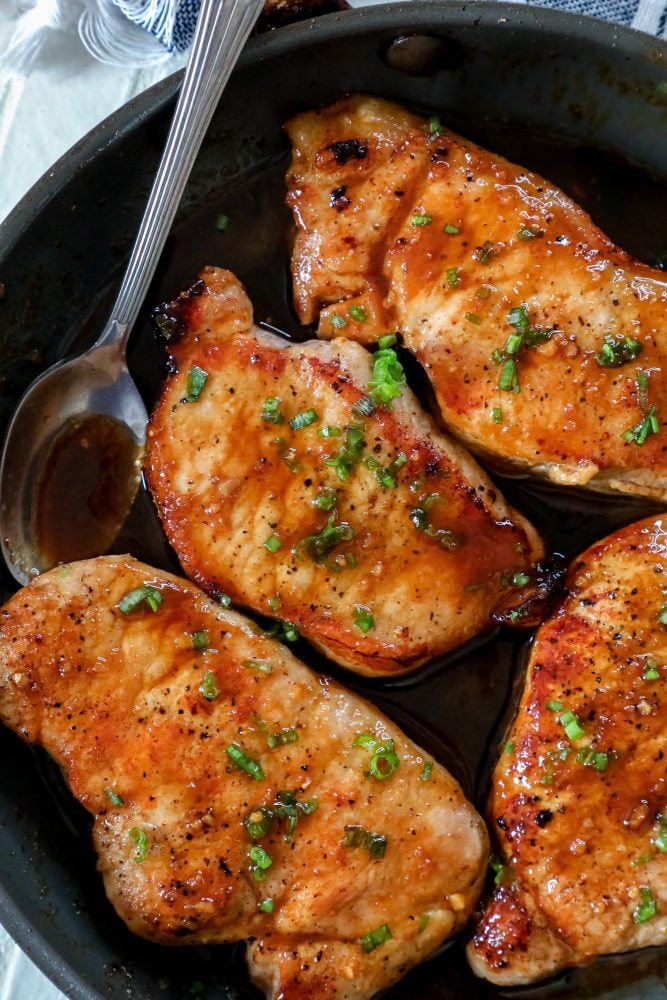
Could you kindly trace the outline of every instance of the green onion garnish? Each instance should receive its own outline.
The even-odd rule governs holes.
[[[314,409],[310,408],[310,409],[298,413],[289,420],[290,427],[294,430],[298,430],[306,427],[318,421],[319,417],[317,413]]]
[[[225,593],[221,593],[219,596],[219,602],[221,606],[225,608],[229,608],[232,604],[232,600],[230,596]]]
[[[654,681],[660,679],[660,674],[657,661],[650,656],[646,661],[643,679],[647,681]]]
[[[420,774],[420,780],[427,782],[430,780],[432,772],[433,766],[433,761],[425,761],[423,765],[422,770]]]
[[[216,219],[216,228],[221,231],[227,231],[230,226],[230,220],[228,216],[224,213],[219,213]]]
[[[555,700],[550,699],[546,701],[546,707],[549,711],[556,712],[564,710],[564,705],[561,701]]]
[[[538,227],[530,226],[523,226],[517,232],[518,238],[522,240],[530,240],[542,235],[544,234]]]
[[[660,425],[655,406],[651,405],[642,420],[635,426],[623,432],[622,436],[625,441],[629,443],[635,443],[640,446],[644,444],[649,435],[659,433]]]
[[[597,363],[603,367],[618,367],[638,357],[643,349],[643,345],[635,339],[630,337],[617,338],[609,334],[605,334],[601,349],[596,356]]]
[[[152,612],[157,612],[164,599],[162,592],[155,588],[148,585],[142,585],[126,594],[117,604],[118,610],[125,615],[129,614],[136,610],[145,602]]]
[[[385,744],[369,734],[365,733],[356,737],[353,746],[361,746],[372,751],[368,775],[380,780],[386,780],[391,777],[400,764],[400,760],[394,748],[393,739],[389,738]]]
[[[199,689],[205,699],[211,701],[219,697],[220,691],[215,673],[211,671],[206,671],[203,676]]]
[[[340,480],[345,481],[349,478],[351,471],[361,460],[366,442],[364,438],[363,427],[356,424],[351,424],[346,429],[345,443],[336,454],[324,460],[325,464],[334,468]]]
[[[281,547],[282,543],[279,537],[274,533],[265,540],[263,544],[266,549],[270,552],[275,554]]]
[[[355,625],[363,634],[367,634],[375,625],[375,620],[371,611],[368,607],[356,604],[353,613],[353,620]]]
[[[273,913],[275,904],[273,898],[268,897],[258,902],[258,911],[265,913]]]
[[[511,885],[515,880],[516,876],[513,866],[503,864],[499,858],[495,855],[491,855],[489,861],[489,865],[494,873],[494,885],[498,886],[503,885]],[[543,783],[547,783],[545,780]]]
[[[590,749],[582,749],[578,751],[575,758],[577,762],[585,766],[592,767],[599,772],[605,771],[609,761],[609,756],[606,752],[596,751]]]
[[[366,321],[368,317],[366,311],[360,305],[352,304],[347,311],[349,316],[356,322],[362,323]]]
[[[280,399],[275,397],[268,397],[264,403],[261,412],[261,419],[266,422],[276,425],[281,425],[284,421],[284,416],[280,409],[281,403]]]
[[[185,398],[187,402],[196,402],[199,398],[208,378],[208,373],[195,364],[190,370],[187,377],[186,394]]]
[[[430,918],[430,913],[426,912],[421,915],[420,920],[418,926],[418,934],[422,934],[428,925]]]
[[[134,827],[129,831],[128,836],[136,846],[137,850],[133,858],[136,863],[142,863],[147,858],[148,838],[146,832],[139,828]]]
[[[327,427],[320,428],[317,433],[319,437],[323,438],[340,437],[342,434],[341,428],[337,426],[325,426]]]
[[[485,264],[490,261],[494,253],[494,246],[490,241],[486,241],[483,245],[476,248],[473,254],[474,258],[479,262]]]
[[[503,422],[502,409],[498,406],[494,406],[492,409],[492,419],[494,423],[500,424]]]
[[[116,792],[111,788],[105,788],[104,792],[107,797],[113,806],[120,808],[124,806],[125,804],[123,797]]]
[[[378,349],[385,350],[394,347],[397,343],[397,338],[396,334],[386,334],[378,339]]]
[[[245,668],[254,670],[268,674],[272,673],[272,665],[268,662],[254,658],[248,658],[241,661],[241,665]]]
[[[653,839],[653,842],[657,849],[662,853],[667,853],[667,823],[664,819],[660,821],[660,827],[659,831]]]
[[[333,510],[337,503],[337,495],[335,490],[330,488],[325,488],[318,493],[312,502],[312,505],[318,509],[329,511]]]
[[[642,886],[640,892],[641,901],[633,913],[633,919],[635,923],[643,923],[648,921],[655,917],[658,912],[657,900],[653,897],[650,887]]]
[[[432,222],[432,216],[425,214],[413,214],[411,217],[411,223],[413,227],[420,227],[430,225]]]
[[[387,844],[387,837],[367,830],[360,825],[346,825],[344,835],[341,841],[341,846],[354,848],[359,847],[367,849],[372,860],[377,861],[382,859],[385,855]]]
[[[452,289],[458,287],[461,283],[461,272],[459,267],[451,267],[446,270],[447,285]]]
[[[570,740],[575,741],[582,738],[585,734],[584,730],[581,726],[576,714],[572,710],[568,710],[560,715],[559,719],[565,730],[566,734]]]
[[[192,638],[192,643],[193,649],[200,652],[208,649],[209,643],[207,630],[201,630],[193,633]]]
[[[280,610],[282,606],[282,600],[281,595],[277,593],[268,597],[268,601],[269,609],[274,613]]]
[[[335,329],[341,329],[347,326],[347,320],[341,315],[337,313],[332,313],[329,318],[329,321]]]
[[[512,577],[510,581],[511,585],[516,588],[522,588],[526,586],[530,582],[530,578],[526,573],[522,572],[516,572]]]
[[[507,741],[504,746],[504,752],[509,755],[511,755],[514,751],[514,743],[510,741]]]
[[[353,540],[355,536],[354,528],[347,522],[336,523],[337,513],[335,508],[329,516],[325,525],[320,532],[307,536],[299,541],[294,549],[298,558],[302,558],[301,554],[304,549],[315,563],[324,563],[327,556],[342,543]]]
[[[460,232],[460,227],[447,222],[443,228],[443,233],[450,235],[458,235]]]
[[[509,359],[504,362],[500,372],[499,381],[499,389],[503,391],[510,391],[516,393],[520,392],[520,384],[518,378],[517,363],[513,360]]]
[[[369,396],[363,395],[352,405],[351,410],[352,414],[356,417],[366,417],[371,415],[375,409],[375,405],[372,399]]]
[[[429,134],[433,136],[438,135],[442,129],[442,125],[439,116],[435,115],[430,117],[429,124]]]
[[[265,806],[260,806],[253,809],[244,817],[243,824],[250,839],[254,842],[259,840],[268,833],[271,828],[273,820],[273,814],[270,808]]]
[[[385,923],[361,938],[361,945],[364,952],[368,954],[392,938],[392,935],[389,926]]]
[[[658,622],[664,625],[667,625],[667,603],[666,601],[658,615]]]
[[[272,734],[267,737],[267,741],[269,748],[273,749],[273,748],[295,742],[299,740],[299,734],[296,728],[292,727],[289,727]]]
[[[474,325],[481,325],[482,321],[479,315],[471,312],[466,312],[463,317],[469,322]]]
[[[373,356],[373,370],[369,385],[369,397],[373,403],[385,405],[390,408],[393,400],[401,395],[401,387],[406,384],[406,378],[404,370],[393,348],[380,348]]]
[[[266,872],[273,862],[272,856],[260,845],[256,844],[248,850],[248,857],[251,863],[250,868],[251,873],[255,881],[263,881],[266,876]]]
[[[265,776],[260,764],[251,758],[236,744],[231,744],[225,751],[234,766],[243,771],[255,780],[259,781],[263,780]]]
[[[434,493],[422,499],[418,507],[410,509],[409,516],[415,528],[439,543],[445,549],[450,551],[458,547],[460,539],[451,529],[433,527],[430,523],[429,517],[431,508],[443,499],[440,494]]]

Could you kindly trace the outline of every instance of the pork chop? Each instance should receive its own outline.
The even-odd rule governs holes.
[[[431,379],[445,425],[476,453],[502,470],[536,473],[561,484],[664,498],[667,494],[667,387],[663,374],[667,344],[667,276],[626,255],[596,228],[586,213],[549,182],[451,132],[436,118],[427,120],[377,98],[352,96],[322,110],[300,114],[286,125],[293,147],[287,194],[298,228],[292,263],[296,309],[303,323],[318,321],[319,337],[343,336],[369,342],[386,330],[398,330]]]
[[[635,522],[588,549],[570,568],[566,597],[536,635],[520,706],[493,775],[488,817],[501,845],[495,888],[467,954],[475,972],[501,985],[517,985],[540,979],[564,967],[586,964],[597,956],[665,943],[667,935],[667,786],[664,755],[667,725],[667,586],[663,575],[667,562],[667,518]]]
[[[495,613],[513,620],[536,584],[535,561],[542,556],[542,546],[529,522],[508,508],[489,479],[467,454],[438,430],[406,386],[393,349],[385,348],[375,355],[349,341],[294,343],[253,326],[250,302],[231,273],[207,267],[194,291],[167,310],[167,317],[182,323],[180,339],[169,346],[172,373],[149,423],[146,476],[166,532],[188,576],[210,592],[224,592],[240,605],[285,619],[338,663],[364,674],[394,674],[410,670],[489,628]],[[193,400],[189,387],[196,372],[202,387]]]
[[[63,566],[39,577],[12,597],[0,613],[0,717],[27,741],[42,744],[60,766],[73,793],[94,817],[93,837],[106,890],[115,910],[133,932],[161,944],[209,944],[252,939],[247,958],[252,978],[271,998],[367,998],[396,979],[464,925],[476,900],[487,861],[486,829],[455,780],[372,706],[326,678],[316,676],[277,641],[259,634],[252,622],[212,601],[192,584],[123,556],[109,556]]]

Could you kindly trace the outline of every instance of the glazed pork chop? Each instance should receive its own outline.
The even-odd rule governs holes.
[[[355,95],[322,110],[301,114],[286,124],[294,154],[286,182],[298,230],[292,261],[296,309],[303,323],[318,322],[319,337],[343,336],[368,342],[387,330],[398,330],[431,379],[445,425],[475,452],[502,470],[536,473],[557,483],[664,498],[667,494],[667,388],[663,374],[666,350],[667,276],[634,260],[610,242],[579,207],[549,182],[448,131],[437,118],[426,120],[386,101]]]
[[[188,575],[211,593],[223,592],[243,606],[285,619],[338,663],[364,674],[394,674],[410,670],[487,629],[496,615],[514,620],[537,582],[534,562],[542,556],[541,543],[527,521],[508,508],[488,478],[460,447],[440,433],[407,388],[394,351],[388,347],[373,355],[353,341],[292,343],[253,326],[250,302],[231,273],[208,267],[194,291],[166,310],[166,319],[182,323],[180,339],[170,347],[172,373],[149,423],[146,475],[167,535]],[[202,382],[195,399],[190,389],[195,376]]]
[[[11,598],[0,613],[0,717],[27,741],[42,744],[62,769],[72,792],[94,817],[93,838],[109,900],[132,931],[160,944],[209,944],[249,939],[248,962],[253,981],[271,998],[366,998],[394,981],[464,925],[477,898],[487,861],[487,831],[455,780],[370,705],[329,680],[315,675],[278,642],[259,634],[252,622],[212,601],[190,583],[121,555],[65,565],[41,576]]]
[[[667,561],[667,519],[636,522],[588,549],[570,568],[566,597],[536,635],[518,713],[493,776],[488,818],[500,841],[501,864],[497,865],[496,886],[468,952],[474,971],[500,985],[518,985],[541,979],[564,967],[586,964],[597,956],[665,943],[667,932],[667,791],[664,752],[667,730],[667,588],[664,577]]]

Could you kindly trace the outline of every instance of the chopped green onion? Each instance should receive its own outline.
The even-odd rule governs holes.
[[[208,649],[209,643],[207,630],[201,630],[193,633],[192,638],[192,643],[193,649],[200,652]]]
[[[440,494],[434,493],[421,500],[420,506],[410,509],[409,516],[415,528],[439,543],[444,548],[449,551],[453,550],[460,544],[460,540],[451,530],[444,528],[436,528],[431,525],[429,519],[429,513],[434,504],[443,500]]]
[[[361,605],[355,605],[353,616],[353,620],[355,625],[363,634],[367,634],[375,625],[374,617],[369,608]]]
[[[281,547],[282,543],[279,537],[274,533],[265,540],[263,544],[266,549],[270,552],[275,554]]]
[[[245,668],[268,674],[272,673],[272,665],[268,662],[253,658],[248,658],[241,661],[241,665]]]
[[[281,403],[280,399],[275,397],[268,397],[264,403],[261,412],[261,419],[266,422],[276,425],[280,425],[284,423],[284,416],[280,409]]]
[[[318,421],[319,417],[317,413],[314,409],[310,408],[310,409],[298,413],[289,420],[290,427],[294,430],[298,430],[306,427]]]
[[[422,934],[428,925],[430,918],[430,913],[426,912],[421,915],[420,920],[418,926],[418,934]]]
[[[199,690],[205,699],[211,701],[219,697],[220,691],[215,673],[211,671],[206,671],[203,676]]]
[[[561,701],[549,699],[546,703],[546,707],[549,711],[556,712],[564,710],[564,705]]]
[[[136,846],[137,850],[133,858],[136,863],[142,863],[147,858],[148,838],[146,832],[139,828],[135,827],[130,830],[128,836]]]
[[[226,608],[230,607],[232,603],[231,597],[225,593],[221,593],[219,596],[219,601],[220,605]]]
[[[230,226],[230,220],[228,216],[224,213],[219,213],[216,219],[216,228],[221,231],[227,231]]]
[[[433,766],[433,761],[425,761],[423,765],[422,770],[420,774],[420,780],[427,782],[430,780],[432,772]]]
[[[325,464],[334,468],[340,480],[345,481],[349,478],[351,471],[361,460],[366,442],[363,433],[363,427],[356,424],[351,424],[346,429],[345,443],[335,455],[325,459]]]
[[[635,443],[640,446],[644,444],[649,435],[659,433],[660,426],[655,406],[651,405],[642,420],[635,426],[623,432],[622,436],[625,441],[629,443]]]
[[[486,241],[483,245],[476,248],[473,254],[474,258],[479,262],[485,264],[489,262],[494,254],[494,246],[490,241]]]
[[[432,222],[432,216],[425,214],[413,214],[411,217],[411,223],[413,227],[420,227],[430,225]]]
[[[268,603],[269,607],[272,612],[276,612],[280,610],[282,606],[282,599],[280,594],[276,593],[268,598]]]
[[[385,923],[361,938],[361,945],[364,952],[369,953],[373,951],[378,947],[390,940],[392,936],[389,926]]]
[[[538,227],[530,226],[523,226],[517,232],[518,238],[522,240],[530,240],[542,235],[544,234]]]
[[[509,755],[511,755],[514,751],[514,743],[510,741],[507,741],[504,746],[504,752]]]
[[[606,752],[596,751],[590,748],[588,749],[582,749],[578,751],[575,758],[577,762],[585,766],[592,767],[599,772],[605,771],[609,761],[609,756]]]
[[[292,727],[288,727],[269,735],[267,739],[268,746],[272,749],[276,747],[286,745],[299,740],[299,734],[296,728]]]
[[[329,318],[329,321],[335,329],[341,329],[347,326],[347,320],[341,315],[337,313],[332,313]]]
[[[378,349],[385,350],[394,347],[397,343],[397,338],[396,334],[388,334],[383,336],[378,339]]]
[[[475,325],[481,325],[482,320],[479,315],[471,312],[466,312],[463,317],[469,322]]]
[[[273,898],[268,897],[258,902],[258,911],[265,913],[273,913],[275,904]]]
[[[327,556],[342,543],[353,540],[355,536],[354,528],[347,522],[336,523],[337,513],[335,508],[329,516],[325,525],[320,532],[305,537],[298,542],[295,551],[297,557],[301,558],[301,553],[304,548],[314,562],[321,563],[325,561]]]
[[[518,588],[522,588],[528,585],[530,581],[529,577],[526,573],[522,572],[516,572],[512,577],[510,582],[513,587]]]
[[[269,832],[273,821],[273,815],[271,809],[262,805],[253,809],[244,817],[243,824],[249,837],[253,841],[258,841]]]
[[[511,391],[515,393],[520,392],[520,384],[518,378],[517,365],[514,360],[509,359],[504,362],[500,372],[499,381],[499,389],[503,391]]]
[[[633,913],[633,919],[636,924],[647,922],[657,915],[658,911],[657,901],[653,896],[649,887],[641,886],[640,892],[641,901]]]
[[[125,804],[123,797],[109,787],[104,789],[105,794],[113,806],[120,808],[124,806]]]
[[[357,417],[366,417],[371,415],[375,409],[375,405],[372,399],[369,396],[363,395],[352,405],[351,410],[352,414]]]
[[[643,345],[636,339],[629,337],[619,339],[609,334],[605,334],[601,349],[596,355],[596,362],[603,367],[619,367],[628,362],[637,358],[643,350]]]
[[[503,420],[502,409],[498,406],[494,406],[492,409],[492,419],[494,423],[501,424]]]
[[[360,305],[352,304],[347,311],[349,316],[356,322],[362,323],[366,321],[368,317],[366,311]]]
[[[586,734],[576,715],[573,711],[569,710],[559,716],[561,724],[562,724],[569,739],[573,741],[580,739]]]
[[[429,124],[429,131],[430,135],[438,135],[442,129],[442,125],[439,116],[435,115],[430,117]]]
[[[400,760],[394,748],[393,739],[389,738],[385,744],[366,732],[356,737],[353,746],[361,746],[372,751],[372,755],[368,774],[380,780],[386,780],[391,777],[400,764]]]
[[[250,869],[253,878],[257,881],[263,881],[266,876],[266,872],[273,863],[271,855],[260,845],[255,844],[248,850],[248,856],[251,862]]]
[[[649,657],[646,661],[643,679],[647,681],[654,681],[660,679],[660,674],[657,661],[653,657]]]
[[[653,842],[658,850],[662,853],[667,853],[667,822],[664,820],[660,820],[660,827],[659,831],[653,839]]]
[[[361,847],[367,849],[372,860],[376,861],[382,859],[385,855],[387,844],[387,836],[366,830],[362,825],[346,825],[344,835],[341,841],[341,846],[354,848]]]
[[[665,602],[658,616],[658,620],[662,625],[667,625],[667,602]]]
[[[494,874],[494,885],[498,886],[503,885],[510,885],[514,883],[516,878],[515,872],[513,866],[503,864],[499,858],[495,855],[490,855],[489,864]],[[548,783],[544,781],[542,783]]]
[[[187,402],[196,402],[199,398],[208,378],[208,373],[195,364],[190,370],[187,377],[186,394],[185,398]]]
[[[443,233],[450,235],[458,235],[460,232],[460,227],[447,222],[443,228]]]
[[[155,588],[148,585],[142,585],[126,594],[117,604],[118,610],[125,615],[129,614],[138,609],[142,603],[146,603],[152,612],[157,612],[164,599],[162,592]]]
[[[291,472],[295,473],[299,472],[301,467],[298,460],[298,454],[295,448],[288,446],[287,438],[280,437],[273,440],[273,444],[277,447],[279,455],[282,460]]]
[[[323,438],[340,437],[342,434],[341,428],[337,426],[326,426],[326,427],[319,429],[317,433],[319,437]]]
[[[261,634],[275,638],[281,641],[294,642],[298,640],[299,636],[298,628],[291,622],[283,620],[279,620],[274,623]]]
[[[458,287],[461,283],[461,271],[459,267],[451,267],[446,270],[447,284],[451,289]]]
[[[330,488],[325,488],[318,493],[312,502],[312,505],[318,509],[329,511],[333,510],[337,503],[337,494],[335,490]]]
[[[234,766],[243,771],[255,780],[259,781],[263,780],[265,776],[260,764],[251,758],[236,744],[231,744],[225,751]]]
[[[406,384],[406,378],[404,370],[393,348],[380,348],[373,356],[373,370],[369,385],[369,397],[374,404],[382,404],[390,408],[393,400],[401,395],[401,387]]]

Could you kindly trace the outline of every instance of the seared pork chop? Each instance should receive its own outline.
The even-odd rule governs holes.
[[[530,471],[559,483],[659,497],[667,497],[667,387],[663,374],[667,344],[667,276],[635,261],[611,243],[564,193],[540,177],[448,131],[436,118],[429,121],[376,98],[356,96],[295,118],[286,126],[294,148],[287,195],[299,228],[292,258],[296,308],[304,324],[319,320],[318,336],[343,336],[368,342],[387,330],[398,330],[431,379],[446,426],[480,455],[507,471]]]
[[[309,670],[275,640],[262,636],[251,622],[215,603],[190,583],[120,555],[69,564],[42,575],[12,597],[0,614],[0,717],[27,741],[42,744],[62,768],[72,792],[94,817],[93,837],[106,890],[118,914],[134,932],[160,944],[207,944],[252,939],[248,955],[251,976],[270,998],[365,998],[394,981],[465,924],[478,894],[487,859],[486,829],[454,779],[369,704]]]
[[[667,588],[667,518],[634,523],[588,549],[570,568],[566,597],[536,635],[518,713],[494,773],[488,818],[500,841],[501,865],[497,866],[496,887],[468,951],[474,972],[502,985],[524,984],[544,977],[563,967],[585,964],[597,956],[665,943],[667,932],[667,786],[664,754],[667,735]]]
[[[172,372],[149,424],[146,475],[167,535],[188,575],[209,592],[224,592],[241,605],[286,619],[338,663],[365,674],[399,674],[457,646],[491,625],[494,612],[516,618],[536,579],[533,566],[543,551],[532,526],[508,508],[488,478],[460,447],[441,434],[405,385],[393,351],[388,348],[374,356],[354,342],[292,344],[252,325],[251,306],[239,282],[228,272],[208,267],[193,295],[185,295],[168,314],[186,325],[179,340],[170,347]],[[396,396],[386,403],[371,400],[374,391],[388,390]],[[196,372],[202,384],[195,400],[189,390]]]

